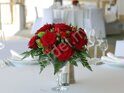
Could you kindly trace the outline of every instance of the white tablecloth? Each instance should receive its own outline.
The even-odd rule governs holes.
[[[0,51],[0,59],[3,59],[11,56],[10,50],[13,50],[21,54],[22,53],[27,50],[28,50],[28,41],[30,40],[26,39],[20,39],[16,38],[13,40],[9,40],[5,41],[4,45],[5,43],[5,47],[1,50]]]
[[[105,28],[103,14],[103,10],[98,8],[93,8],[89,7],[91,8],[85,7],[79,7],[75,8],[74,7],[70,8],[65,8],[49,9],[44,9],[44,16],[41,21],[38,21],[33,25],[36,26],[32,28],[32,33],[35,33],[37,31],[37,27],[36,29],[37,26],[39,30],[39,26],[34,25],[37,24],[38,25],[39,23],[43,25],[40,26],[42,26],[46,23],[65,23],[69,25],[70,25],[70,24],[78,27],[78,28],[80,27],[85,29],[88,34],[89,30],[90,30],[94,29],[96,32],[97,37],[106,37]]]
[[[51,90],[52,87],[56,86],[55,76],[53,74],[53,69],[51,65],[47,66],[41,74],[39,74],[40,68],[38,65],[29,65],[31,66],[15,67],[9,67],[1,68],[0,71],[0,92],[3,93],[56,93]],[[79,66],[75,68],[75,71],[76,83],[70,86],[68,91],[63,93],[123,93],[124,91],[124,72],[124,68],[114,67],[109,66],[107,65],[95,66],[91,67],[93,68],[93,72],[83,68],[81,64],[79,64]]]

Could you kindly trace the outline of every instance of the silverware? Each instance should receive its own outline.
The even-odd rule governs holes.
[[[15,67],[15,66],[11,61],[6,58],[6,59],[3,60],[6,65],[9,66]]]

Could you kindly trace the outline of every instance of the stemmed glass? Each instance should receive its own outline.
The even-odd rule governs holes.
[[[97,49],[100,43],[99,38],[97,37],[94,29],[92,29],[91,32],[90,32],[88,37],[90,38],[88,38],[89,40],[88,46],[91,46],[89,47],[94,46],[94,54],[93,59],[92,57],[90,61],[94,63],[95,64],[97,64],[100,60],[101,59],[97,58]],[[90,43],[91,42],[93,43]]]
[[[105,39],[101,39],[101,43],[100,43],[99,47],[102,52],[102,56],[105,56],[105,53],[108,48],[108,43],[107,39],[103,38]]]
[[[90,32],[88,34],[88,51],[90,47],[94,46],[95,40],[95,31],[94,30],[90,30]]]
[[[5,37],[3,31],[0,30],[0,50],[4,48],[5,46]]]
[[[66,72],[68,68],[68,66],[66,65],[58,71],[56,75],[57,77],[57,86],[51,89],[54,91],[61,93],[64,91],[67,91],[68,89],[69,84],[67,78],[68,80],[68,72]]]
[[[54,91],[61,91],[61,71],[60,69],[58,73],[57,71],[56,77],[57,75],[57,86],[51,89]]]

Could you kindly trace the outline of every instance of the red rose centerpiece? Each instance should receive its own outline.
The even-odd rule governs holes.
[[[30,49],[30,50],[23,53],[24,54],[25,54],[24,58],[29,57],[27,56],[31,56],[33,57],[37,56],[39,57],[39,61],[38,59],[42,71],[49,63],[50,61],[53,64],[54,68],[54,74],[55,74],[64,66],[69,62],[71,64],[77,66],[77,64],[76,59],[80,59],[81,64],[85,67],[86,67],[91,70],[92,70],[88,63],[86,58],[88,57],[87,46],[88,39],[87,38],[85,31],[81,28],[77,29],[79,28],[69,25],[67,25],[63,23],[60,23],[56,24],[47,24],[40,28],[30,40],[28,44],[28,46]]]

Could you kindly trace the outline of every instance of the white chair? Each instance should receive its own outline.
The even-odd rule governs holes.
[[[124,58],[124,40],[119,40],[117,41],[116,41],[115,54],[115,56],[123,56]]]

